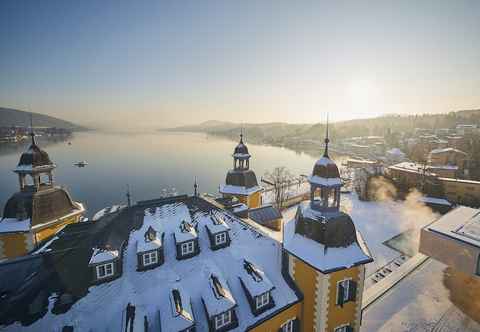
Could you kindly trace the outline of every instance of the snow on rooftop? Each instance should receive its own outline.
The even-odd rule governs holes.
[[[404,153],[398,148],[393,148],[389,150],[385,153],[398,156],[403,156],[406,154]]]
[[[169,297],[171,310],[167,312],[162,312],[160,316],[162,324],[162,331],[170,331],[175,332],[182,331],[194,325],[194,318],[191,303],[191,299],[187,291],[179,284],[177,285],[173,285],[169,293]]]
[[[430,197],[426,196],[421,196],[423,197],[418,198],[418,201],[429,204],[433,204],[450,206],[452,205],[448,200],[441,198]]]
[[[249,209],[248,206],[242,203],[239,204],[234,206],[233,211],[234,213],[238,213],[243,212]]]
[[[230,228],[226,223],[222,214],[214,211],[212,211],[210,215],[210,223],[207,223],[206,226],[212,234],[215,234],[221,232],[225,232],[230,230]]]
[[[117,250],[111,250],[98,248],[94,248],[94,251],[89,262],[89,265],[105,262],[110,261],[116,259],[119,255],[119,251]]]
[[[268,278],[264,272],[257,266],[251,262],[244,260],[244,268],[240,277],[243,283],[249,292],[252,297],[258,296],[267,292],[271,291],[274,287],[272,283]]]
[[[441,217],[427,227],[428,230],[432,231],[466,242],[475,246],[480,247],[480,210],[464,206],[460,206]]]
[[[224,312],[228,311],[236,306],[236,302],[229,287],[227,282],[220,273],[216,272],[212,272],[208,279],[208,286],[204,287],[202,294],[202,299],[210,318]]]
[[[262,187],[258,186],[254,186],[249,188],[242,186],[227,185],[223,184],[224,185],[220,185],[219,189],[220,193],[227,194],[248,195],[262,190]]]
[[[316,165],[325,166],[326,166],[330,164],[334,164],[336,163],[329,158],[324,156],[321,157],[321,158],[316,161]]]
[[[155,250],[162,247],[162,233],[163,233],[161,225],[157,223],[152,222],[155,219],[147,219],[151,222],[144,222],[140,230],[136,231],[131,234],[131,238],[136,239],[137,247],[137,253],[145,252],[148,251]],[[150,232],[154,237],[150,239]]]
[[[0,221],[0,233],[21,232],[28,232],[30,229],[31,224],[31,220],[29,219],[19,220],[15,218],[5,218]]]
[[[210,219],[209,214],[199,211],[192,212],[194,224],[199,224],[199,242],[201,250],[197,256],[183,260],[177,260],[175,243],[172,235],[184,216],[182,211],[189,210],[183,202],[160,206],[153,214],[145,213],[144,223],[161,224],[165,233],[165,262],[157,268],[142,272],[136,271],[137,263],[136,247],[132,232],[122,257],[123,265],[121,277],[110,282],[90,287],[87,294],[76,302],[66,313],[52,314],[53,300],[47,313],[41,318],[28,326],[22,326],[18,323],[7,326],[5,331],[15,331],[21,329],[27,331],[56,331],[67,325],[73,325],[76,331],[120,331],[124,322],[122,314],[128,301],[144,311],[150,323],[157,320],[159,314],[162,322],[166,314],[171,315],[172,310],[169,298],[171,289],[180,285],[190,297],[195,324],[197,331],[208,331],[209,327],[201,299],[202,291],[209,286],[209,278],[212,272],[217,272],[227,281],[231,293],[237,304],[235,310],[240,326],[233,331],[244,331],[250,326],[274,312],[299,300],[281,274],[281,245],[276,241],[261,235],[249,227],[245,227],[239,218],[224,218],[231,228],[230,234],[232,241],[230,246],[216,251],[209,250],[210,242],[204,226]],[[243,269],[243,261],[245,257],[255,257],[254,261],[265,273],[275,287],[271,294],[275,302],[274,307],[257,316],[253,315],[239,279]],[[173,331],[167,327],[162,326],[162,331]]]
[[[308,176],[308,180],[311,184],[315,184],[321,186],[337,186],[342,185],[342,182],[340,178],[339,177],[335,178],[327,178],[321,177],[314,175],[310,175],[312,176]]]
[[[236,153],[231,156],[235,157],[233,158],[246,159],[250,158],[251,155],[250,154]]]
[[[326,247],[322,244],[296,233],[295,232],[295,217],[284,224],[284,236],[283,240],[284,248],[289,252],[317,269],[321,271],[326,271],[349,268],[363,262],[364,263],[370,261],[371,257],[362,245],[361,247],[357,241],[346,247]]]

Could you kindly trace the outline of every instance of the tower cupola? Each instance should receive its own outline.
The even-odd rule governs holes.
[[[323,156],[315,163],[312,173],[308,178],[311,187],[310,194],[311,207],[316,210],[327,212],[328,211],[339,211],[340,201],[340,190],[342,183],[339,170],[335,162],[328,156],[328,147],[329,141],[328,122],[327,120],[325,143],[325,148]]]

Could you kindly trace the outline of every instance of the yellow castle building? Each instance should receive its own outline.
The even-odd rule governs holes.
[[[3,216],[0,222],[0,260],[13,258],[27,254],[39,246],[54,235],[58,230],[67,224],[78,222],[85,212],[84,206],[80,203],[73,201],[66,190],[54,184],[53,177],[53,171],[56,166],[50,159],[48,154],[36,144],[35,135],[32,129],[31,138],[31,145],[21,156],[18,164],[14,171],[18,176],[20,191],[12,195],[5,205]]]
[[[337,165],[328,157],[328,124],[325,142],[325,151],[323,157],[316,162],[312,173],[308,179],[311,187],[310,194],[310,200],[304,202],[299,205],[295,218],[285,224],[283,238],[283,267],[303,293],[303,298],[300,322],[302,331],[333,332],[346,332],[359,331],[361,320],[361,307],[365,273],[365,264],[372,262],[368,249],[361,236],[357,231],[349,215],[340,210],[340,190],[342,183]]]
[[[251,156],[246,145],[243,141],[243,133],[240,136],[240,141],[234,150],[233,156],[233,169],[227,173],[225,184],[220,186],[220,192],[224,198],[235,197],[242,203],[246,205],[250,208],[258,208],[261,204],[261,193],[263,189],[258,184],[256,176],[253,170],[250,169],[250,165],[249,163]]]

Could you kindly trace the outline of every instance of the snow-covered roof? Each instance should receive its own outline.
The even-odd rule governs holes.
[[[403,156],[406,154],[404,153],[398,148],[393,148],[389,150],[385,153],[398,156]]]
[[[119,257],[119,251],[117,250],[111,250],[98,248],[94,248],[94,251],[90,259],[89,264],[90,265],[105,262],[111,261]]]
[[[477,247],[480,247],[480,210],[464,206],[460,206],[446,214],[425,228],[429,229],[428,230],[436,232],[461,241],[468,243]]]
[[[194,317],[192,308],[191,303],[191,299],[187,291],[179,284],[172,287],[169,293],[170,307],[171,311],[161,312],[160,315],[161,322],[162,327],[162,331],[175,332],[182,331],[194,325]]]
[[[220,185],[219,192],[225,194],[249,195],[262,190],[262,187],[258,186],[255,186],[248,188],[242,186],[224,185]]]
[[[249,209],[248,206],[242,203],[238,204],[233,207],[233,211],[234,213],[238,213],[243,212]]]
[[[175,238],[178,244],[179,243],[196,239],[199,237],[198,236],[197,232],[194,227],[191,223],[184,220],[182,220],[182,221],[179,225],[175,231]]]
[[[425,196],[422,196],[417,200],[424,203],[441,205],[450,206],[452,206],[452,202],[451,204],[448,200],[442,198],[438,198]]]
[[[450,148],[443,148],[435,149],[430,152],[430,154],[438,154],[448,152],[454,152],[459,153],[464,155],[468,155],[466,153],[460,150],[454,148],[448,147]]]
[[[295,219],[292,219],[284,225],[284,230],[283,245],[286,250],[303,261],[312,266],[319,271],[326,272],[349,268],[356,265],[371,262],[372,260],[365,245],[359,245],[364,243],[360,233],[357,230],[357,241],[346,247],[327,247],[315,241],[296,233],[295,230]]]
[[[124,241],[122,275],[113,281],[89,287],[67,311],[61,314],[53,313],[51,309],[58,297],[54,295],[49,298],[50,303],[45,314],[26,328],[30,331],[56,331],[67,325],[73,325],[76,331],[121,331],[125,323],[121,318],[127,302],[133,303],[137,309],[135,321],[143,322],[143,314],[147,315],[149,325],[160,320],[162,324],[162,331],[172,331],[163,320],[172,314],[170,295],[172,289],[181,287],[191,299],[191,311],[195,320],[196,331],[209,331],[209,325],[202,300],[203,291],[210,286],[209,278],[211,274],[220,275],[228,283],[228,287],[236,304],[235,311],[239,326],[234,331],[244,331],[278,311],[284,309],[300,300],[296,292],[282,274],[280,255],[282,248],[279,242],[261,234],[242,220],[223,210],[219,210],[230,229],[231,244],[221,250],[211,250],[208,234],[205,230],[205,225],[211,222],[210,211],[218,209],[200,197],[191,197],[167,203],[163,202],[151,203],[143,218],[143,224],[162,225],[164,234],[164,261],[162,265],[141,273],[137,271],[137,256],[135,240],[144,233],[131,218],[127,218],[123,215],[116,216],[109,226],[102,228],[102,237],[118,236],[118,228],[132,228],[126,232],[126,238],[118,239]],[[254,262],[265,274],[275,287],[270,293],[276,305],[255,317],[253,313],[239,278],[243,272],[244,259]],[[201,250],[196,256],[183,260],[177,260],[175,240],[172,235],[186,218],[199,228],[198,239]],[[7,327],[8,331],[20,328],[20,324],[16,323]],[[80,263],[68,259],[68,264],[63,261],[64,267]],[[78,270],[87,274],[88,265]],[[99,224],[92,222],[91,227],[99,228]],[[143,308],[140,316],[138,309]],[[70,257],[76,258],[73,252]],[[192,216],[187,218],[186,212]]]
[[[274,287],[272,283],[261,269],[250,261],[244,260],[244,268],[240,277],[243,283],[248,291],[252,297],[258,296],[267,292],[271,291]]]
[[[135,232],[135,236],[137,239],[137,253],[145,252],[154,250],[158,249],[162,247],[162,233],[160,225],[156,225],[153,228],[152,225],[146,225],[144,224],[139,232]],[[144,236],[142,238],[141,234],[142,230],[144,232]]]
[[[232,155],[234,158],[243,159],[247,159],[251,157],[251,155],[250,154],[240,153],[235,153]]]
[[[224,220],[223,215],[214,211],[212,211],[210,215],[210,223],[207,223],[206,226],[212,234],[229,231],[230,227],[228,226]]]
[[[20,220],[13,218],[5,218],[0,221],[0,233],[21,232],[28,232],[30,229],[31,224],[31,220],[29,219]]]
[[[210,318],[224,312],[228,311],[236,306],[236,302],[234,298],[227,282],[220,273],[211,273],[208,279],[208,286],[205,287],[202,295],[202,299]]]
[[[335,162],[330,159],[330,158],[323,156],[321,158],[316,161],[316,165],[323,166],[328,166],[326,165],[331,164],[335,165]]]
[[[310,175],[312,176],[308,176],[308,180],[311,184],[315,184],[321,186],[337,186],[342,185],[342,182],[340,178],[339,177],[333,178],[327,178],[321,177],[314,175]]]

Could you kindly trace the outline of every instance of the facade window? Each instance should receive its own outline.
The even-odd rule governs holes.
[[[216,316],[215,317],[215,328],[218,329],[219,329],[231,323],[231,312],[229,309],[229,311],[222,313]]]
[[[479,277],[480,275],[480,255],[478,256],[477,265],[476,273]]]
[[[96,266],[96,270],[97,278],[100,279],[105,278],[111,276],[113,276],[114,272],[114,268],[113,263],[106,263],[108,264],[104,264]]]
[[[151,251],[153,252],[150,252],[143,254],[143,265],[146,266],[152,265],[157,263],[158,261],[158,256],[156,251]]]
[[[215,235],[215,243],[216,245],[220,245],[226,243],[226,233],[224,232],[220,233]]]
[[[294,319],[290,319],[292,320],[289,320],[283,324],[281,326],[281,331],[284,332],[293,332],[294,330]]]
[[[344,279],[346,280],[342,280],[337,283],[337,305],[343,306],[344,303],[351,301],[355,301],[356,299],[356,282],[350,279]]]
[[[181,246],[181,252],[182,256],[193,253],[194,251],[194,242],[192,241],[188,241],[190,242],[183,243]]]
[[[353,330],[353,329],[350,325],[346,324],[335,328],[334,331],[335,332],[352,332]]]
[[[270,296],[269,292],[266,292],[256,297],[256,308],[259,309],[269,304],[270,300]]]

